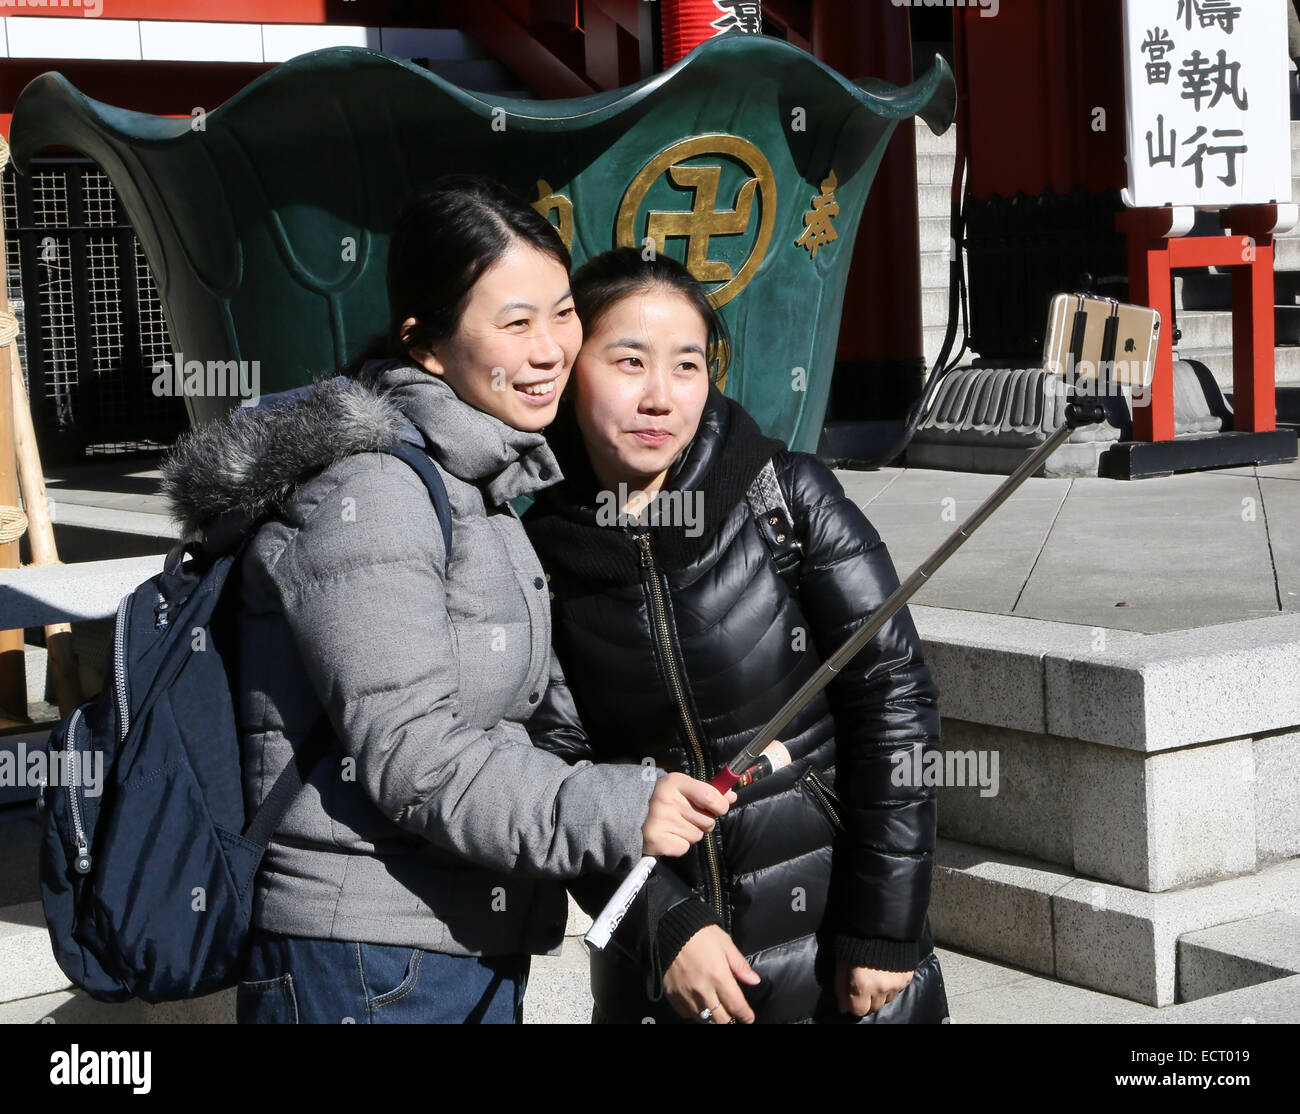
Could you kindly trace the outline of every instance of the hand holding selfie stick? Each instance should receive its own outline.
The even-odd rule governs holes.
[[[1108,415],[1104,397],[1110,387],[1103,372],[1100,392],[1090,397],[1076,393],[1077,378],[1068,387],[1075,397],[1065,405],[1065,422],[1042,443],[998,489],[893,592],[865,623],[832,654],[752,739],[746,747],[708,782],[722,794],[734,787],[757,760],[810,701],[823,690],[994,511],[1066,441],[1075,428],[1104,421]],[[603,949],[655,867],[656,858],[648,856],[642,858],[598,915],[584,939],[592,949]],[[1085,316],[1082,312],[1075,319],[1070,349],[1077,354],[1082,351]],[[1105,346],[1109,351],[1109,359],[1114,359],[1116,332],[1108,320]]]

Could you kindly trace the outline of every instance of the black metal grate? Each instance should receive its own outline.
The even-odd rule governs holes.
[[[182,399],[154,396],[152,366],[173,352],[157,291],[140,247],[106,175],[87,159],[39,159],[28,176],[6,175],[4,194],[11,297],[25,293],[23,331],[27,376],[42,455],[65,461],[96,455],[161,451],[189,424]]]

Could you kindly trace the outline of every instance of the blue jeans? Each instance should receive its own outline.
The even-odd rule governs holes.
[[[293,1023],[358,1024],[431,1023],[520,1023],[530,960],[528,955],[469,957],[449,955],[412,947],[294,937],[253,928],[250,959],[237,992],[237,1021],[241,1024]]]

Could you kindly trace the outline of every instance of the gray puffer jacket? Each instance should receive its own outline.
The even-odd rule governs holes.
[[[413,364],[367,363],[357,380],[333,379],[201,428],[182,439],[163,466],[175,516],[212,550],[236,545],[239,533],[228,525],[266,517],[240,561],[239,683],[246,805],[255,809],[324,712],[336,741],[282,820],[257,880],[254,923],[288,935],[403,945],[462,955],[549,952],[561,944],[567,909],[562,880],[587,872],[622,872],[641,855],[641,830],[655,782],[637,767],[569,763],[532,745],[525,726],[549,685],[564,685],[550,651],[550,609],[543,571],[508,500],[558,481],[560,471],[542,435],[514,429],[461,401],[445,383]],[[408,420],[424,435],[446,484],[454,520],[450,561],[426,488],[410,466],[375,449],[397,442]]]

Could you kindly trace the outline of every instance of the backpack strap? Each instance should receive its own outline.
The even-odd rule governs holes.
[[[746,498],[760,533],[771,552],[774,563],[781,576],[789,581],[797,571],[803,555],[803,545],[795,536],[793,518],[779,484],[773,462],[769,459],[755,478],[746,494]]]
[[[245,839],[255,844],[264,852],[273,834],[289,805],[322,760],[333,741],[333,733],[326,715],[322,715],[307,736],[305,747],[294,753],[254,815],[243,834]]]
[[[264,850],[293,798],[298,794],[331,747],[334,737],[327,717],[323,714],[308,734],[305,744],[291,759],[282,771],[243,834],[245,838],[255,843]],[[423,447],[424,441],[411,423],[400,441],[382,451],[407,463],[420,477],[428,491],[443,534],[446,553],[450,556],[452,541],[452,517],[449,497],[441,474]]]
[[[450,557],[452,542],[452,516],[449,498],[443,479],[436,466],[425,450],[403,440],[382,451],[403,461],[415,470],[425,485],[433,504],[443,535],[446,554]]]

